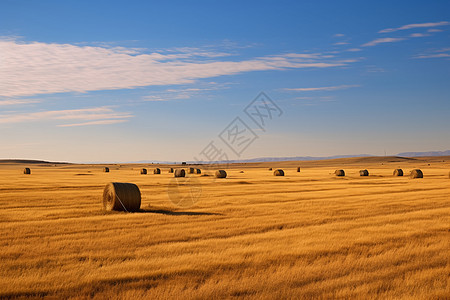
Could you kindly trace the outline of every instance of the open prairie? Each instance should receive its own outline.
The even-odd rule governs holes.
[[[103,173],[101,165],[0,163],[0,298],[48,297],[63,298],[116,298],[129,299],[182,298],[186,299],[251,298],[274,299],[297,298],[329,298],[448,299],[450,292],[450,178],[450,157],[410,159],[391,157],[374,157],[301,162],[282,162],[232,165],[227,169],[228,179],[214,179],[212,171],[203,170],[202,175],[188,174],[197,183],[195,193],[202,193],[193,207],[177,207],[168,199],[168,186],[173,177],[162,164],[160,175],[153,174],[154,165],[109,165],[111,173]],[[102,190],[108,182],[132,182],[139,186],[142,196],[141,213],[102,212]],[[407,176],[413,168],[422,168],[424,179],[411,179]],[[282,168],[286,175],[276,178],[270,168]],[[392,177],[394,168],[403,168],[405,177]],[[346,177],[333,176],[334,169],[345,169]],[[369,169],[370,177],[359,177],[359,169]],[[179,194],[190,193],[189,186],[180,186]],[[148,175],[138,174],[142,166],[150,170]],[[23,167],[31,167],[31,175],[23,175]],[[295,172],[300,165],[301,173]]]

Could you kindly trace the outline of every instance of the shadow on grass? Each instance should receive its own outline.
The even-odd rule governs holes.
[[[141,209],[135,213],[147,213],[162,214],[166,215],[185,216],[190,216],[209,215],[223,215],[219,213],[195,212],[179,211],[174,211],[163,209]]]

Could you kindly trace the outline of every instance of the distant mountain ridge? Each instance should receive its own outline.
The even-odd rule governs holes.
[[[397,156],[409,157],[413,157],[432,156],[450,156],[450,150],[445,150],[447,151],[437,151],[419,152],[405,152],[397,154]]]

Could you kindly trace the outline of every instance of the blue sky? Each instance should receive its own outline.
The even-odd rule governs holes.
[[[11,1],[0,1],[0,158],[27,158],[76,162],[157,160],[172,161],[193,160],[211,141],[232,159],[274,156],[321,156],[364,153],[376,155],[393,154],[407,151],[450,150],[450,2],[445,1],[281,1],[165,1]],[[218,136],[237,116],[259,137],[237,157]],[[282,109],[282,116],[274,116],[262,131],[244,112],[244,108],[263,91]]]

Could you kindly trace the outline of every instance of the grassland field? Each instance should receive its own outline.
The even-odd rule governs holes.
[[[228,178],[214,180],[213,171],[201,165],[202,175],[188,174],[201,186],[201,194],[193,207],[180,207],[173,204],[168,197],[168,186],[174,176],[167,171],[168,165],[129,164],[109,165],[111,173],[104,173],[101,165],[0,163],[0,298],[97,299],[217,299],[229,298],[288,299],[450,299],[450,157],[408,159],[392,157],[370,157],[316,161],[233,164],[226,169]],[[103,212],[102,207],[103,188],[109,182],[130,182],[138,185],[142,195],[141,213]],[[413,168],[420,168],[424,174],[424,179],[410,179],[407,175]],[[281,168],[287,174],[283,177],[275,177],[267,168]],[[392,177],[394,168],[403,168],[405,177]],[[347,176],[340,178],[332,175],[335,169],[344,169]],[[179,194],[190,194],[189,184],[179,186]],[[370,177],[359,177],[359,169],[369,169]],[[31,175],[23,175],[23,167],[31,167]],[[140,175],[139,170],[144,167],[149,170],[149,175]],[[159,166],[163,173],[157,176],[151,171]],[[300,165],[301,173],[295,172]]]

